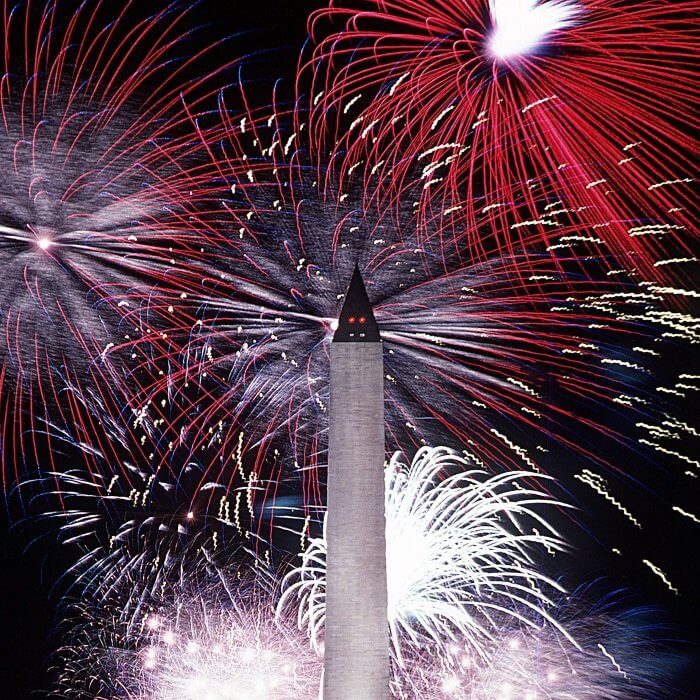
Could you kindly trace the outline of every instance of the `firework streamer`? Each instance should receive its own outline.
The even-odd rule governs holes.
[[[25,437],[38,415],[48,420],[48,406],[59,404],[62,382],[104,383],[99,366],[103,352],[136,330],[118,325],[123,309],[144,304],[164,309],[187,288],[186,261],[196,258],[203,232],[191,194],[198,184],[197,153],[202,144],[192,136],[191,119],[207,105],[211,75],[201,73],[202,59],[211,48],[190,50],[186,9],[173,4],[144,17],[131,1],[116,10],[97,0],[79,3],[31,2],[5,6],[0,12],[2,64],[0,93],[0,264],[4,273],[0,296],[0,393],[2,398],[4,483],[11,481],[34,446]],[[189,116],[180,101],[187,97]],[[50,445],[41,454],[52,454]]]
[[[317,154],[331,148],[337,155],[340,181],[359,176],[372,200],[379,182],[380,207],[404,198],[406,183],[417,179],[422,189],[417,205],[427,218],[477,200],[482,204],[466,218],[475,232],[479,210],[487,211],[492,247],[478,239],[484,253],[518,247],[523,230],[513,229],[507,215],[512,202],[524,198],[529,220],[546,248],[555,245],[546,217],[541,216],[538,196],[550,197],[552,206],[575,210],[588,227],[587,240],[577,244],[589,254],[614,256],[622,267],[640,270],[649,277],[683,276],[694,255],[687,235],[693,230],[694,118],[689,107],[697,96],[690,17],[697,13],[697,2],[602,0],[467,0],[456,4],[447,0],[341,0],[315,12],[310,21],[314,53],[300,64],[300,91],[310,84],[311,132]],[[661,262],[673,257],[682,264],[667,266]]]
[[[590,21],[577,2],[523,3],[524,16],[544,27],[521,35],[514,54],[502,2],[490,3],[486,20],[493,78],[482,104],[441,106],[413,73],[378,76],[391,98],[419,88],[437,150],[414,137],[420,120],[395,133],[370,114],[398,115],[384,92],[370,102],[331,78],[311,115],[284,108],[230,110],[222,93],[218,116],[207,112],[210,76],[196,76],[199,57],[178,59],[174,49],[186,42],[185,12],[173,5],[142,20],[131,1],[115,14],[97,0],[78,4],[64,19],[56,5],[39,2],[4,11],[4,73],[0,83],[0,155],[8,166],[0,177],[0,259],[8,280],[0,294],[1,458],[17,472],[29,461],[42,465],[39,475],[24,482],[23,493],[41,493],[23,504],[57,529],[60,541],[80,553],[67,575],[83,598],[67,611],[68,644],[61,652],[58,696],[96,698],[228,697],[233,688],[249,697],[314,698],[321,667],[304,634],[322,649],[324,540],[312,538],[274,619],[271,595],[232,584],[222,563],[239,544],[257,551],[259,572],[269,563],[271,535],[261,525],[288,511],[304,517],[304,534],[322,510],[329,343],[351,269],[360,263],[385,337],[388,446],[420,449],[414,465],[390,464],[388,502],[400,523],[389,534],[399,542],[416,520],[424,568],[396,547],[392,618],[396,697],[494,696],[563,698],[573,689],[582,697],[652,697],[632,655],[590,615],[590,629],[557,614],[558,584],[536,568],[534,552],[564,547],[540,511],[560,503],[546,493],[541,456],[551,449],[574,457],[572,484],[607,502],[635,528],[646,528],[617,482],[640,480],[601,459],[601,439],[682,462],[690,477],[700,468],[681,443],[696,430],[668,406],[696,390],[697,376],[683,369],[669,382],[654,377],[668,343],[697,342],[697,321],[666,303],[695,294],[677,286],[643,283],[616,265],[661,273],[692,260],[676,240],[687,225],[687,161],[676,87],[669,87],[665,114],[613,80],[619,92],[588,125],[571,89],[546,97],[539,66],[569,53],[575,39],[602,55],[607,3],[590,2]],[[338,107],[356,122],[327,160],[315,115]],[[623,98],[631,105],[623,120],[588,148],[590,129],[611,117]],[[463,454],[425,447],[438,439],[468,445]],[[663,6],[658,41],[670,42],[670,6]],[[642,561],[670,587],[666,564],[654,557]],[[514,79],[519,69],[539,81],[531,94]],[[582,83],[589,104],[603,94],[600,83]],[[685,75],[682,40],[670,85]],[[697,512],[691,500],[672,503],[678,517]],[[483,534],[489,549],[458,556]],[[373,198],[375,176],[390,198]],[[574,125],[557,146],[551,134]],[[659,157],[661,136],[667,136],[667,159]],[[614,30],[633,36],[628,19]],[[481,175],[485,192],[472,190]]]
[[[268,476],[265,487],[255,490],[254,510],[273,516],[285,512],[283,501],[309,514],[322,507],[328,397],[328,357],[335,322],[355,263],[360,265],[382,334],[385,351],[386,431],[389,451],[440,443],[465,445],[475,464],[494,469],[536,471],[549,450],[567,451],[556,465],[589,461],[616,478],[626,475],[602,458],[601,438],[639,451],[635,424],[673,412],[662,394],[650,395],[651,363],[663,355],[670,326],[677,337],[692,343],[694,322],[688,314],[666,310],[668,293],[637,284],[623,273],[608,276],[591,260],[591,280],[579,275],[582,259],[570,248],[586,229],[542,200],[542,215],[548,217],[561,245],[557,259],[521,253],[480,262],[478,252],[467,258],[468,224],[462,219],[461,234],[449,248],[442,237],[443,215],[428,225],[421,245],[409,192],[399,228],[392,213],[363,207],[362,192],[330,188],[325,173],[313,164],[299,111],[283,108],[234,111],[221,98],[221,124],[200,135],[210,149],[208,228],[217,234],[208,239],[202,260],[200,289],[177,301],[172,324],[124,344],[140,369],[151,377],[131,403],[152,420],[171,420],[173,415],[188,415],[187,440],[192,451],[214,449],[224,459],[235,453],[243,432],[245,450],[259,455],[249,477],[255,484],[263,470]],[[301,479],[301,494],[280,485],[291,473]],[[514,204],[509,215],[526,230],[523,212]],[[641,396],[639,401],[619,402],[623,396]],[[135,327],[141,325],[137,315],[127,317]],[[617,427],[631,420],[629,430]]]
[[[563,550],[564,543],[539,510],[559,504],[542,492],[522,485],[519,481],[533,475],[521,472],[489,477],[456,452],[443,448],[422,448],[409,467],[397,452],[386,470],[387,572],[389,599],[389,624],[394,658],[400,667],[406,666],[406,648],[428,645],[439,648],[458,636],[464,639],[472,658],[480,663],[489,659],[489,647],[504,618],[511,617],[527,626],[554,625],[569,642],[576,644],[550,614],[552,592],[560,591],[559,585],[538,570],[533,559],[537,549]],[[298,625],[307,632],[316,651],[322,651],[325,610],[325,576],[326,544],[323,538],[313,539],[302,555],[302,564],[285,577],[279,611],[298,606]],[[533,525],[545,534],[534,534]]]

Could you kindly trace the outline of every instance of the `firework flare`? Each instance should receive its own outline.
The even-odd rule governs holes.
[[[697,95],[689,18],[697,12],[697,2],[602,0],[438,0],[341,0],[315,12],[309,24],[316,43],[312,56],[302,66],[301,86],[311,74],[311,134],[319,154],[329,145],[339,157],[339,176],[343,182],[359,172],[371,201],[377,177],[383,206],[403,198],[407,181],[417,179],[423,189],[417,206],[429,217],[480,201],[477,211],[487,211],[494,250],[517,249],[522,231],[512,228],[506,214],[511,203],[522,198],[545,247],[557,245],[532,193],[542,194],[577,211],[589,229],[589,238],[577,246],[589,254],[612,256],[622,265],[657,279],[678,273],[678,266],[659,265],[670,249],[680,263],[694,260],[687,232],[694,229],[690,184],[694,177],[694,118],[688,106]],[[475,229],[475,212],[466,214],[471,229]]]
[[[127,575],[109,587],[109,595],[95,599],[85,596],[66,610],[67,631],[65,644],[58,654],[60,665],[55,695],[67,698],[122,698],[130,700],[186,700],[205,697],[214,700],[227,700],[236,697],[285,700],[318,698],[322,663],[294,627],[275,617],[272,596],[259,575],[253,584],[247,576],[243,582],[234,571],[218,568],[193,549],[157,585],[144,593],[140,576],[134,579]]]

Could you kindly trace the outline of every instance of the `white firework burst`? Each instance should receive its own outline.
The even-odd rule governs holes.
[[[133,697],[146,697],[156,700],[190,699],[229,700],[236,698],[275,700],[317,699],[320,675],[320,663],[302,636],[276,622],[271,602],[256,600],[241,604],[234,601],[225,606],[213,605],[199,592],[189,600],[181,599],[170,613],[154,615],[147,620],[143,647],[139,653],[140,669],[136,674],[140,693]]]
[[[258,566],[255,583],[240,571],[217,567],[207,557],[190,550],[159,584],[146,590],[130,574],[110,587],[111,597],[84,595],[66,617],[68,632],[60,657],[60,672],[55,696],[66,698],[142,700],[257,700],[317,700],[322,682],[322,659],[310,648],[306,635],[296,629],[291,608],[275,615],[273,604],[279,583],[264,566]],[[669,689],[672,655],[658,642],[659,634],[650,628],[651,617],[646,609],[615,609],[606,603],[588,608],[583,595],[556,598],[558,616],[581,644],[573,647],[553,624],[537,629],[522,625],[517,617],[504,616],[491,641],[492,656],[488,664],[478,663],[471,638],[456,633],[448,644],[406,644],[404,666],[393,664],[390,691],[394,700],[574,700],[653,700],[663,688],[666,697],[683,698]]]
[[[493,477],[473,467],[469,459],[446,447],[419,449],[411,465],[403,463],[401,453],[395,453],[386,471],[388,613],[394,657],[399,666],[405,665],[405,646],[427,644],[444,647],[459,637],[465,639],[476,661],[488,660],[492,642],[504,620],[539,629],[544,624],[550,625],[571,643],[576,644],[550,612],[553,593],[562,591],[560,585],[536,568],[536,556],[542,549],[561,551],[566,545],[539,510],[562,505],[543,492],[524,483],[538,475],[524,472],[507,472]],[[322,653],[325,615],[325,584],[326,538],[315,538],[303,554],[301,564],[285,577],[278,611],[298,604],[298,625],[307,632],[316,651]]]
[[[278,584],[263,567],[257,566],[255,579],[241,567],[218,567],[204,551],[193,548],[179,558],[175,566],[162,567],[156,585],[146,585],[147,570],[128,568],[121,578],[108,577],[94,596],[89,590],[68,608],[65,618],[67,633],[59,653],[56,695],[65,698],[103,698],[131,700],[231,700],[238,697],[248,700],[315,700],[319,695],[321,661],[292,622],[275,616],[274,593]]]
[[[659,629],[653,631],[649,624],[653,616],[643,608],[621,609],[618,604],[588,607],[583,596],[575,595],[570,599],[557,600],[558,614],[579,642],[580,648],[573,647],[552,627],[536,631],[505,626],[495,641],[493,656],[489,664],[478,667],[472,661],[469,646],[462,641],[454,642],[441,657],[417,648],[412,649],[409,666],[395,674],[392,689],[395,697],[404,700],[419,698],[434,700],[566,700],[650,700],[661,697],[684,697],[683,693],[673,691],[673,655],[659,641]]]

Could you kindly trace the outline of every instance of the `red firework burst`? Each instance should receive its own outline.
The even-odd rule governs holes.
[[[650,300],[636,284],[605,276],[590,280],[577,274],[581,261],[563,246],[554,260],[548,255],[495,256],[483,263],[467,232],[490,234],[489,213],[481,213],[475,230],[462,214],[455,214],[456,246],[424,245],[416,240],[416,214],[407,195],[399,218],[363,206],[363,190],[334,188],[308,149],[302,114],[284,107],[231,111],[222,100],[220,125],[202,136],[211,158],[206,195],[211,197],[209,228],[219,235],[210,238],[201,259],[200,287],[176,303],[170,327],[144,332],[124,347],[137,358],[138,371],[150,376],[133,402],[159,425],[179,421],[188,425],[179,438],[196,454],[213,449],[214,456],[201,481],[222,483],[235,474],[222,465],[240,450],[256,454],[249,480],[256,514],[273,512],[276,501],[299,488],[304,496],[294,502],[312,511],[322,505],[329,352],[333,329],[355,262],[360,264],[383,336],[386,362],[386,432],[388,449],[456,441],[490,469],[535,467],[543,439],[574,455],[571,464],[583,459],[615,471],[594,445],[603,437],[635,449],[631,440],[601,415],[606,411],[617,412],[619,397],[629,395],[648,373],[642,358],[648,341],[657,334],[633,308]],[[587,229],[571,212],[549,209],[560,242],[575,239]],[[423,239],[433,241],[441,236],[442,216],[424,223]],[[628,418],[656,410],[648,403],[629,402]],[[535,245],[540,238],[522,225],[521,241]],[[504,215],[518,221],[522,213],[514,205]]]
[[[302,65],[301,78],[312,72],[312,133],[317,146],[329,143],[342,158],[341,177],[363,172],[365,184],[378,177],[385,197],[400,198],[405,182],[416,177],[423,185],[419,206],[428,218],[474,201],[482,202],[468,217],[472,225],[481,208],[489,213],[493,247],[483,253],[518,249],[523,241],[503,215],[518,198],[524,198],[545,246],[553,246],[550,227],[535,205],[541,194],[574,210],[586,225],[590,252],[615,256],[620,263],[656,278],[672,269],[661,258],[688,256],[688,228],[694,230],[689,186],[694,170],[696,116],[689,108],[699,96],[693,68],[693,25],[688,19],[698,15],[698,1],[630,0],[336,0],[313,15],[309,25],[316,44],[311,60]],[[485,247],[484,241],[474,241],[474,248]]]

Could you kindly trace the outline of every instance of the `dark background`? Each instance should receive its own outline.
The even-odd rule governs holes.
[[[604,579],[602,587],[630,590],[630,603],[654,606],[662,612],[656,617],[668,625],[668,637],[675,638],[676,661],[670,671],[679,685],[692,697],[699,697],[694,688],[700,676],[695,670],[700,663],[697,644],[700,625],[700,567],[698,563],[700,526],[678,517],[672,518],[670,507],[681,482],[668,476],[652,455],[640,455],[639,465],[623,465],[645,473],[639,481],[650,483],[661,492],[661,498],[640,490],[634,502],[634,512],[642,521],[656,524],[649,533],[628,528],[602,500],[599,509],[581,513],[581,520],[595,525],[595,532],[610,534],[610,541],[597,543],[564,518],[562,526],[577,547],[575,555],[568,560],[565,573],[573,582],[587,582],[599,577]],[[49,558],[43,558],[46,543],[26,549],[27,539],[17,528],[11,528],[3,512],[0,539],[0,698],[22,700],[50,687],[49,657],[58,642],[52,634],[59,591],[51,589],[62,569],[61,555],[54,550]],[[193,24],[203,24],[202,37],[212,42],[224,36],[230,36],[229,42],[217,50],[216,60],[251,56],[243,76],[255,85],[251,93],[260,105],[268,99],[272,75],[277,74],[292,83],[298,52],[306,37],[306,20],[310,11],[327,3],[322,0],[258,0],[254,2],[205,0],[193,12]],[[681,596],[673,596],[640,562],[646,556],[661,565],[681,591]],[[616,542],[629,553],[622,559],[610,553],[610,542]],[[598,497],[591,493],[588,505],[595,509]],[[550,460],[564,459],[565,455],[551,454]],[[678,363],[689,360],[679,352]],[[689,510],[700,512],[700,506]]]

